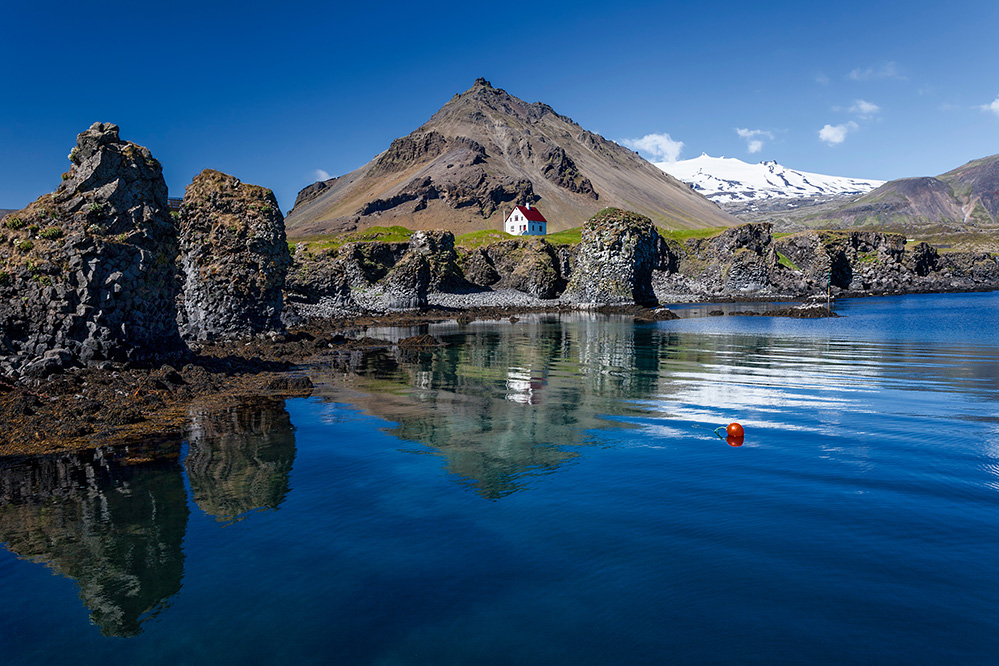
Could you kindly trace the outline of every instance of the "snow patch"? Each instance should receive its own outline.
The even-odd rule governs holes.
[[[657,167],[669,174],[689,184],[696,190],[717,203],[726,203],[773,199],[800,198],[828,195],[864,194],[882,185],[885,181],[832,176],[799,171],[784,166],[772,160],[751,164],[735,158],[715,158],[702,153],[699,157],[681,161],[656,163]]]

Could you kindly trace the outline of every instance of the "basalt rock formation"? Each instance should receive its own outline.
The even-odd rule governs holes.
[[[435,280],[439,283],[448,281],[443,276],[448,275],[448,267],[455,262],[446,249],[422,234],[414,234],[410,243],[356,242],[347,243],[337,248],[309,254],[303,246],[296,250],[293,267],[288,277],[288,295],[292,300],[313,304],[327,300],[342,308],[353,310],[373,310],[378,311],[420,308],[427,304],[427,294]],[[448,232],[444,232],[450,237],[450,253],[454,254],[453,237]]]
[[[234,177],[207,168],[188,186],[180,211],[180,264],[183,286],[180,308],[180,330],[185,338],[195,340],[226,340],[281,330],[282,292],[291,258],[286,240],[282,215],[272,191],[261,187],[242,183]]]
[[[485,250],[485,254],[498,279],[492,284],[497,288],[511,288],[544,299],[557,298],[565,288],[565,284],[558,255],[554,247],[544,239],[527,237],[522,239],[503,241],[489,245]]]
[[[941,253],[924,242],[908,247],[904,235],[861,231],[806,231],[774,240],[770,223],[753,223],[727,230],[715,237],[666,243],[667,253],[654,277],[655,289],[661,300],[677,300],[723,298],[797,298],[828,291],[841,295],[890,294],[990,289],[999,288],[999,265],[996,258],[985,253]]]
[[[586,223],[579,246],[554,246],[542,238],[517,238],[472,248],[456,248],[450,232],[416,232],[408,243],[356,242],[323,253],[296,252],[294,276],[288,287],[296,299],[316,303],[324,297],[350,309],[379,311],[420,307],[428,303],[428,295],[508,289],[574,306],[630,305],[705,300],[799,299],[831,291],[835,296],[999,289],[999,261],[987,253],[942,253],[925,243],[908,243],[902,235],[876,232],[808,231],[775,239],[770,223],[753,223],[727,229],[713,236],[678,239],[657,229],[645,216],[617,209],[606,209]]]
[[[446,228],[456,233],[499,227],[513,205],[542,202],[548,215],[550,232],[575,227],[606,206],[625,205],[671,228],[730,226],[738,222],[709,201],[633,152],[582,128],[544,103],[529,104],[479,78],[469,90],[455,96],[425,123],[410,134],[393,141],[385,151],[352,173],[311,185],[301,191],[287,219],[290,237],[361,230],[374,226],[402,225],[411,229]]]
[[[71,166],[56,192],[43,196],[23,210],[4,216],[0,225],[0,377],[40,379],[71,365],[105,365],[110,362],[149,365],[176,360],[189,352],[182,336],[194,340],[222,340],[280,330],[285,274],[291,262],[281,213],[272,192],[207,169],[191,183],[176,220],[168,211],[167,190],[161,167],[146,148],[120,139],[117,125],[97,122],[79,136],[70,156]]]
[[[611,208],[600,212],[583,226],[582,240],[576,254],[572,277],[561,297],[564,302],[575,304],[655,304],[657,300],[652,285],[652,274],[659,262],[663,241],[652,222],[647,217],[631,212]]]
[[[435,291],[451,291],[460,290],[466,287],[466,282],[458,263],[458,254],[455,247],[455,237],[450,231],[439,230],[415,231],[410,239],[408,249],[426,258],[430,272],[429,289]]]
[[[730,228],[713,237],[687,239],[684,243],[666,242],[660,258],[656,279],[656,293],[733,296],[755,294],[764,295],[782,293],[783,283],[778,275],[780,267],[774,248],[771,224],[759,223]],[[808,285],[802,285],[801,289],[791,288],[792,292],[808,293]]]
[[[113,361],[145,363],[173,356],[184,348],[176,327],[176,277],[177,231],[167,212],[167,190],[160,165],[145,148],[119,138],[119,127],[109,123],[96,123],[79,135],[70,156],[71,166],[55,193],[44,195],[23,210],[5,216],[0,227],[0,375],[44,376],[68,364]]]

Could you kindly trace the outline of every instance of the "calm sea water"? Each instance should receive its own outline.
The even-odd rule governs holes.
[[[0,661],[4,664],[216,664],[602,664],[999,663],[999,293],[854,300],[839,303],[840,319],[804,321],[739,317],[705,317],[650,324],[582,315],[369,332],[387,338],[429,331],[448,345],[428,351],[356,353],[311,372],[318,391],[310,400],[262,398],[215,411],[192,409],[185,441],[0,463]],[[745,425],[744,445],[731,447],[712,432],[733,420]]]

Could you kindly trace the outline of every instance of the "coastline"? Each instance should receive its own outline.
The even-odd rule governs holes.
[[[13,383],[0,381],[0,416],[6,426],[0,434],[0,458],[86,450],[99,447],[143,444],[163,438],[182,439],[189,409],[198,406],[215,406],[248,396],[307,397],[313,388],[303,369],[320,363],[346,366],[346,358],[359,351],[395,347],[425,348],[437,344],[429,335],[405,339],[395,343],[363,336],[366,329],[378,326],[409,327],[452,320],[464,325],[477,320],[517,320],[524,315],[584,312],[630,316],[637,321],[651,322],[677,318],[666,306],[648,307],[634,305],[582,308],[550,301],[532,305],[475,305],[459,308],[432,307],[384,313],[363,313],[326,319],[313,319],[284,333],[222,343],[192,345],[192,350],[167,363],[144,368],[113,363],[103,368],[69,367],[43,380]],[[689,303],[787,303],[784,307],[729,313],[733,316],[774,316],[793,317],[836,316],[834,312],[804,313],[793,305],[802,301],[755,297],[730,298],[678,301],[674,305]],[[825,297],[810,306],[825,312]],[[840,294],[839,298],[868,297],[868,294]],[[969,293],[986,289],[933,293]]]

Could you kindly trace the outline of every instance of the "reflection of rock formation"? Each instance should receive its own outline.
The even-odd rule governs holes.
[[[91,619],[105,635],[130,636],[141,632],[141,622],[160,611],[181,588],[184,558],[182,548],[188,513],[182,474],[176,459],[132,461],[115,457],[111,448],[81,453],[56,455],[5,462],[0,468],[0,539],[10,551],[22,558],[49,565],[54,571],[78,581],[81,599],[91,611]]]
[[[282,399],[258,398],[221,410],[191,409],[190,450],[184,462],[194,499],[200,508],[220,521],[231,521],[255,509],[277,508],[288,492],[288,478],[295,456],[294,430]]]
[[[666,335],[653,326],[637,326],[629,319],[596,318],[588,314],[568,314],[521,320],[516,326],[472,327],[449,339],[450,345],[405,356],[377,350],[349,368],[362,377],[329,379],[375,395],[352,395],[349,399],[371,413],[398,423],[391,433],[434,448],[446,458],[449,471],[467,480],[481,495],[495,499],[522,488],[523,476],[550,472],[577,454],[570,448],[589,442],[588,430],[605,426],[599,415],[618,408],[622,399],[647,397],[657,389],[659,364]]]

